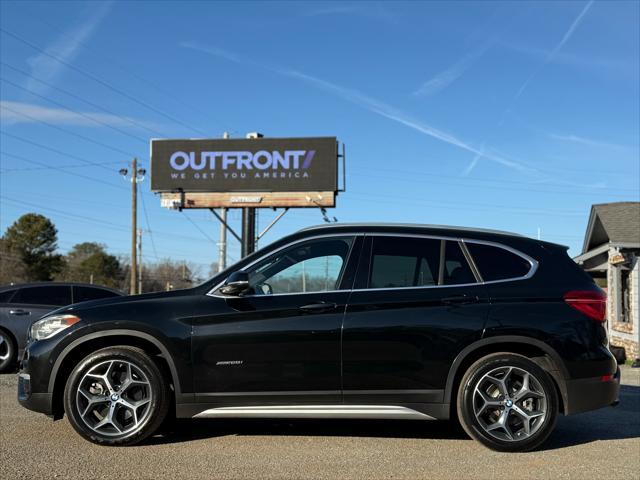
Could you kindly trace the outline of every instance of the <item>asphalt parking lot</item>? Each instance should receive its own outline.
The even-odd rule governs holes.
[[[569,478],[586,479],[637,479],[640,473],[640,370],[623,368],[623,385],[620,406],[570,417],[560,417],[555,433],[541,451],[523,454],[503,454],[489,451],[445,422],[377,421],[204,421],[186,421],[178,424],[172,433],[155,437],[140,446],[124,448],[99,447],[82,440],[65,420],[53,422],[44,416],[21,409],[15,398],[16,378],[14,374],[0,375],[0,478],[12,479],[55,478],[172,478],[215,478],[219,479],[262,478],[364,478],[369,480],[382,478],[479,479]]]

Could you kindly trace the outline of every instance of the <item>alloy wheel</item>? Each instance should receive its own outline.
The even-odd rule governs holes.
[[[10,340],[1,332],[0,333],[0,363],[6,361],[9,357],[11,354],[11,346],[9,343]]]
[[[100,363],[91,368],[82,378],[78,384],[76,395],[76,407],[82,421],[92,430],[100,435],[111,436],[117,436],[129,433],[135,430],[146,421],[149,414],[153,394],[149,380],[142,370],[131,362],[122,360],[108,360]]]
[[[511,442],[523,440],[532,436],[543,426],[547,415],[547,397],[540,381],[532,374],[521,368],[510,366],[502,366],[494,369],[485,374],[476,385],[473,396],[473,408],[476,419],[485,432],[498,440]]]

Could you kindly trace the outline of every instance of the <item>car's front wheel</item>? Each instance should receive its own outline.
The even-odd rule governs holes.
[[[67,382],[64,393],[64,402],[65,412],[75,430],[85,438],[97,444],[116,446],[135,444],[153,434],[162,423],[167,413],[169,404],[169,392],[167,384],[158,366],[141,349],[125,346],[105,348],[90,354],[75,367]]]
[[[509,353],[497,353],[482,358],[469,367],[460,384],[457,401],[458,416],[463,427],[470,436],[492,449],[500,451],[528,451],[536,448],[546,440],[555,426],[558,410],[558,398],[553,381],[545,371],[526,357]]]
[[[8,370],[14,366],[16,362],[16,356],[17,350],[15,342],[11,336],[6,332],[2,329],[0,329],[0,373]]]

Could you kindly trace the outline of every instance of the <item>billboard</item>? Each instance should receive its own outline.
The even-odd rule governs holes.
[[[151,141],[151,189],[160,192],[295,192],[336,192],[338,188],[338,154],[336,137],[314,137],[310,138],[204,139],[155,139]]]

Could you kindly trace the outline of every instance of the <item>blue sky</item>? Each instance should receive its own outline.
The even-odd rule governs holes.
[[[571,246],[571,254],[579,254],[591,204],[640,199],[639,3],[603,1],[539,2],[102,2],[1,2],[1,8],[1,80],[0,228],[3,232],[19,215],[33,211],[49,216],[58,227],[61,252],[82,241],[103,241],[112,253],[127,254],[129,246],[129,186],[117,173],[135,155],[148,167],[149,137],[221,137],[224,130],[239,138],[253,130],[269,136],[336,136],[347,145],[347,190],[330,213],[342,221],[394,221],[460,225],[505,229]],[[144,235],[145,262],[167,257],[197,264],[203,276],[217,256],[218,224],[208,211],[175,212],[162,209],[147,180],[141,184],[140,225],[153,233]],[[263,245],[299,228],[323,222],[318,210],[290,211],[262,240]],[[258,224],[265,227],[278,212],[261,210]],[[238,259],[239,246],[230,237],[230,258]],[[239,211],[231,211],[231,222],[239,229]]]

